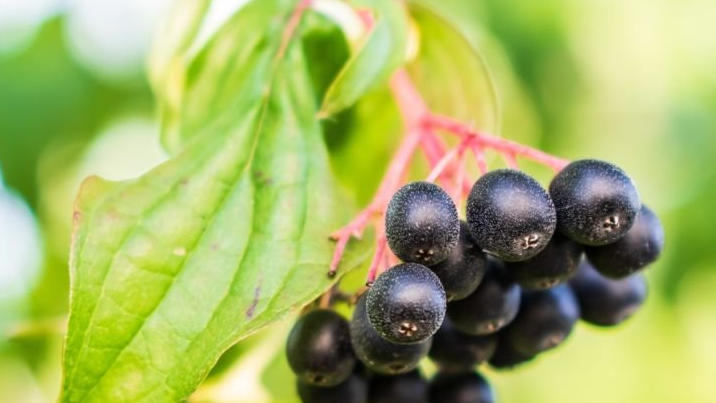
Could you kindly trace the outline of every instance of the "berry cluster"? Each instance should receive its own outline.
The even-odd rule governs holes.
[[[359,299],[350,322],[328,308],[311,311],[298,320],[288,339],[287,354],[290,366],[298,377],[298,391],[303,402],[425,402],[478,403],[495,401],[488,382],[474,370],[485,361],[495,368],[511,368],[561,344],[567,338],[578,319],[600,326],[615,326],[631,316],[646,299],[647,287],[640,270],[657,259],[663,247],[664,233],[658,218],[641,201],[632,180],[619,168],[603,161],[581,160],[569,164],[552,179],[548,192],[534,179],[518,170],[504,169],[487,172],[474,185],[467,198],[466,221],[460,221],[454,201],[441,187],[429,182],[412,182],[399,189],[389,201],[385,215],[385,235],[391,250],[403,262],[382,273]],[[426,355],[437,365],[439,372],[428,384],[415,369]]]

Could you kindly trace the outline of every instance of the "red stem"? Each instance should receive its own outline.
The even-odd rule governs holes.
[[[559,158],[530,147],[505,139],[501,138],[482,132],[471,129],[463,124],[452,119],[431,113],[424,116],[424,123],[429,127],[435,129],[441,129],[456,134],[461,137],[472,136],[477,144],[482,148],[490,148],[504,155],[520,156],[537,162],[547,166],[557,171],[563,169],[570,161]]]

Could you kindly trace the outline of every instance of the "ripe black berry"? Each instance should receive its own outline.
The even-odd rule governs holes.
[[[601,276],[585,259],[580,266],[576,276],[569,282],[580,304],[582,320],[600,326],[614,326],[624,321],[633,315],[644,302],[647,296],[647,284],[642,274],[636,274],[620,280],[614,280]]]
[[[388,205],[385,217],[386,238],[390,247],[397,257],[406,262],[414,262],[430,266],[443,261],[457,244],[459,235],[459,222],[457,209],[449,195],[437,185],[427,182],[413,182],[402,187],[395,193]]]
[[[429,395],[431,403],[493,403],[495,399],[492,389],[486,379],[479,374],[474,372],[467,372],[459,374],[451,374],[439,373],[433,380],[430,385]]]
[[[393,267],[379,276],[367,294],[367,310],[371,323],[377,332],[388,341],[407,344],[424,341],[434,334],[441,325],[445,315],[446,307],[446,295],[438,277],[429,269],[422,265],[414,263],[405,263]]]
[[[353,374],[346,380],[338,385],[327,387],[318,387],[304,383],[299,380],[297,384],[298,395],[303,403],[367,403],[368,388],[366,380],[357,374]]]
[[[448,301],[464,299],[474,291],[482,280],[486,269],[486,257],[479,247],[474,241],[471,236],[466,222],[460,221],[460,233],[459,240],[456,246],[445,260],[431,268],[437,275],[444,287]]]
[[[463,300],[452,302],[448,305],[447,314],[457,330],[472,335],[486,335],[496,332],[511,322],[517,314],[520,303],[520,287],[511,281],[507,275],[503,263],[493,258],[489,258],[487,271],[483,280],[474,293]]]
[[[407,374],[396,376],[374,376],[370,382],[368,403],[428,403],[428,384],[418,371],[414,371]]]
[[[521,286],[531,289],[545,289],[550,288],[565,281],[574,274],[579,264],[582,255],[583,247],[560,233],[555,233],[551,240],[545,249],[534,257],[525,261],[508,263],[506,265],[512,276]]]
[[[466,372],[474,369],[474,367],[488,360],[494,352],[497,344],[497,335],[475,336],[465,334],[457,330],[453,325],[449,318],[446,318],[441,327],[433,338],[433,343],[428,356],[438,365],[443,372]]]
[[[596,246],[609,244],[623,237],[633,224],[637,214],[641,207],[640,198],[633,182],[621,169],[609,163],[596,160],[580,160],[571,163],[555,176],[549,190],[557,212],[559,231],[582,244]]]
[[[513,322],[505,330],[505,337],[515,350],[527,356],[533,355],[555,347],[563,342],[571,332],[574,325],[579,318],[580,314],[578,303],[572,291],[568,286],[563,284],[551,289],[543,291],[523,291],[522,301],[519,313]]]
[[[490,366],[496,369],[512,369],[522,364],[532,361],[537,356],[532,354],[525,354],[518,351],[513,347],[508,339],[504,335],[498,339],[498,340],[496,349],[489,361]]]
[[[488,253],[492,254],[505,261],[521,261],[533,257],[547,245],[556,228],[556,217],[555,208],[547,192],[531,177],[519,171],[507,169],[502,169],[489,172],[481,177],[472,188],[467,201],[467,220],[470,231],[477,243]]]
[[[300,380],[307,384],[318,386],[334,386],[346,380],[353,371],[356,361],[351,345],[349,323],[341,316],[333,311],[322,309],[309,312],[298,320],[289,335],[286,347],[286,353],[289,365]]]
[[[380,336],[371,324],[366,311],[366,297],[361,297],[358,302],[354,311],[351,323],[351,337],[355,353],[361,362],[371,371],[382,374],[393,375],[406,373],[415,369],[418,365],[420,360],[428,354],[432,340],[431,338],[419,343],[409,344],[398,344],[392,343]]]
[[[633,225],[623,238],[611,244],[603,246],[586,248],[586,253],[589,260],[603,275],[614,278],[623,278],[643,268],[657,260],[664,246],[664,231],[659,219],[649,208],[643,206]]]

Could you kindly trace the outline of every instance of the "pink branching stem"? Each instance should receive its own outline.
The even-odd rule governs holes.
[[[425,131],[421,140],[421,148],[425,155],[432,170],[436,166],[448,149],[447,145],[431,131]],[[449,164],[439,178],[449,182],[454,176],[456,172],[462,168],[460,165]],[[465,193],[469,192],[471,188],[471,184],[468,179],[463,177],[463,188],[460,192]]]
[[[406,127],[408,131],[395,154],[381,183],[371,203],[352,221],[346,226],[334,233],[331,237],[337,242],[329,269],[329,275],[335,275],[347,244],[352,236],[360,237],[372,216],[383,211],[393,193],[401,184],[403,175],[409,164],[411,159],[420,143],[422,131],[419,126],[422,118],[426,113],[427,109],[422,99],[415,91],[411,83],[412,92],[398,92],[395,88],[402,88],[409,79],[406,72],[397,72],[391,80],[391,86],[395,94]]]
[[[483,175],[488,172],[488,168],[483,148],[482,148],[478,142],[474,141],[470,143],[474,156],[475,156],[480,174]]]
[[[373,284],[378,273],[380,266],[386,264],[384,259],[386,246],[387,243],[385,235],[382,234],[377,237],[377,245],[375,254],[370,266],[369,269],[366,281],[366,285],[369,286]]]
[[[570,161],[562,159],[524,145],[505,139],[500,138],[486,133],[474,130],[461,123],[450,118],[434,114],[428,114],[424,116],[424,123],[429,127],[435,129],[441,129],[457,135],[461,137],[472,136],[480,147],[492,149],[503,155],[509,154],[526,158],[535,161],[558,171],[564,168]]]
[[[484,153],[486,149],[493,150],[504,157],[508,166],[517,169],[517,156],[535,161],[559,171],[567,165],[568,161],[542,152],[533,148],[472,129],[468,126],[450,118],[431,113],[405,70],[399,70],[392,78],[390,84],[404,123],[405,135],[394,155],[383,179],[373,199],[368,206],[344,227],[332,234],[332,238],[336,241],[335,251],[330,265],[329,275],[335,275],[347,244],[351,237],[360,238],[366,227],[373,219],[381,218],[391,197],[404,181],[408,166],[418,147],[423,151],[431,167],[429,181],[440,179],[454,183],[453,196],[456,203],[460,203],[464,195],[470,192],[471,184],[465,172],[465,155],[468,148],[474,153],[480,171],[483,175],[488,169]],[[372,260],[367,279],[367,284],[372,284],[375,279],[384,269],[397,263],[397,259],[386,247],[387,243],[382,220],[377,221],[377,239],[376,252]],[[450,151],[445,143],[433,131],[440,130],[455,134],[461,139],[459,145]],[[303,1],[299,4],[309,5],[311,1]],[[364,16],[367,24],[372,23]]]
[[[428,182],[434,182],[443,172],[449,164],[455,162],[455,158],[459,155],[463,153],[466,148],[469,144],[470,140],[469,138],[465,138],[455,147],[443,155],[443,156],[433,168],[426,180]]]
[[[282,33],[282,40],[279,48],[277,60],[282,59],[300,23],[301,19],[306,11],[312,4],[314,0],[300,0],[290,16],[287,24]]]
[[[519,165],[514,154],[510,153],[505,153],[503,157],[508,167],[515,170],[519,170]]]
[[[453,194],[452,196],[455,203],[458,207],[460,206],[464,195],[469,193],[469,187],[466,191],[463,185],[466,180],[466,168],[465,166],[466,150],[464,147],[459,149],[457,163],[457,171],[455,175],[455,180],[453,188]]]

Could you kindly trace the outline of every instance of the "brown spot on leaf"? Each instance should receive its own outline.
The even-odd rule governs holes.
[[[261,291],[261,285],[255,286],[253,299],[250,305],[247,309],[245,313],[247,318],[252,318],[255,312],[255,310],[258,304]]]

